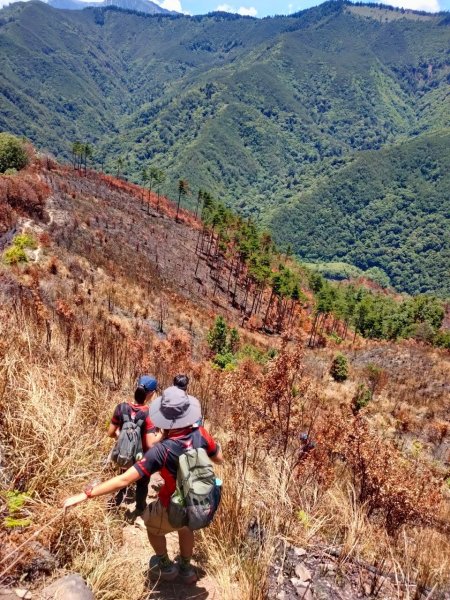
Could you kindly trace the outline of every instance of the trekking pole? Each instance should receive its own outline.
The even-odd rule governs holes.
[[[0,560],[0,564],[4,563],[6,560],[14,555],[34,538],[38,536],[41,532],[56,521],[60,516],[65,514],[64,509],[61,510],[55,517],[45,524],[26,540],[11,552],[5,557]],[[25,555],[21,554],[9,565],[0,574],[0,582],[2,584],[5,574]]]

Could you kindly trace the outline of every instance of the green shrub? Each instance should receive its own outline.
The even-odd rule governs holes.
[[[433,344],[435,337],[435,330],[429,322],[425,321],[420,323],[414,324],[411,328],[411,336],[416,340],[424,343]]]
[[[209,346],[213,352],[217,353],[221,353],[226,351],[227,347],[227,341],[228,333],[229,329],[223,317],[221,316],[217,316],[213,326],[208,332],[207,337],[207,341]]]
[[[25,248],[34,249],[37,247],[36,241],[34,239],[31,235],[25,233],[21,234],[18,234],[14,239],[11,247],[4,251],[3,255],[3,259],[6,264],[10,265],[19,263],[24,262],[28,262],[27,256],[25,252]]]
[[[222,316],[218,316],[215,321],[213,327],[208,331],[207,340],[211,350],[215,353],[213,359],[213,365],[222,369],[232,369],[237,363],[236,353],[238,352],[240,340],[237,328],[230,328]]]
[[[213,365],[223,370],[233,370],[237,364],[237,360],[235,355],[230,352],[226,352],[224,353],[219,353],[214,356],[213,361]]]
[[[4,251],[3,256],[4,261],[7,265],[11,265],[28,261],[25,251],[21,248],[14,245]]]
[[[274,357],[276,355],[276,351],[272,348],[271,348],[266,352],[257,348],[257,347],[251,344],[247,344],[238,351],[237,356],[238,360],[240,360],[248,358],[259,364],[263,365],[267,363],[267,361]]]
[[[25,527],[29,526],[31,523],[31,519],[23,512],[26,504],[30,497],[30,494],[21,492],[15,490],[13,491],[7,491],[2,493],[1,496],[5,501],[6,507],[8,513],[3,522],[3,524],[6,528]]]
[[[356,394],[352,400],[352,410],[355,415],[358,412],[363,408],[367,406],[373,397],[371,390],[364,384],[359,384],[357,390]]]
[[[445,348],[446,349],[450,349],[450,331],[438,331],[436,335],[435,340],[435,344],[439,347]]]
[[[34,249],[38,246],[37,245],[35,239],[30,235],[25,233],[21,234],[19,234],[15,237],[12,244],[18,248],[23,249],[27,248]]]
[[[24,144],[20,139],[13,135],[4,132],[0,134],[0,173],[3,173],[11,169],[15,169],[19,170],[25,167],[28,163],[28,156]]]
[[[330,335],[329,333],[329,338],[337,344],[341,344],[343,341],[343,340],[337,333],[333,332]]]
[[[334,380],[338,382],[344,382],[348,377],[348,361],[346,357],[342,354],[337,354],[334,358],[330,369],[330,373]]]

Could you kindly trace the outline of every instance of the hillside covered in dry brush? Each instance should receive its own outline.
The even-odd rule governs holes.
[[[281,257],[282,263],[300,278],[301,288],[284,295],[252,277],[248,265],[232,251],[234,241],[210,233],[205,224],[186,211],[175,220],[176,208],[169,200],[118,179],[96,173],[83,174],[44,159],[16,176],[0,177],[0,190],[6,187],[0,219],[0,250],[11,248],[19,235],[23,260],[3,262],[0,267],[0,537],[0,586],[20,581],[34,591],[40,589],[43,579],[74,570],[84,575],[99,600],[125,599],[134,600],[156,597],[135,557],[122,551],[123,519],[107,510],[107,500],[96,500],[63,516],[62,500],[91,480],[110,476],[105,460],[111,446],[104,429],[115,405],[129,396],[139,373],[154,372],[163,388],[178,371],[191,376],[191,393],[200,399],[209,428],[221,442],[227,463],[218,471],[224,482],[223,502],[212,525],[200,533],[196,559],[214,580],[220,600],[256,600],[289,597],[291,580],[283,581],[283,560],[291,548],[301,548],[312,574],[307,597],[445,598],[450,594],[450,430],[450,359],[448,351],[414,339],[395,341],[365,339],[335,315],[317,312],[316,298],[301,267]],[[241,351],[222,369],[215,361],[207,340],[217,314],[239,333]],[[331,377],[330,368],[338,352],[345,357],[347,372],[342,380]],[[313,333],[322,342],[309,345]]]

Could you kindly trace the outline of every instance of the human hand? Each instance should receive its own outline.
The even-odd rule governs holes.
[[[83,492],[81,493],[76,495],[68,498],[65,500],[63,507],[64,511],[66,511],[69,507],[74,506],[88,499],[88,496]]]

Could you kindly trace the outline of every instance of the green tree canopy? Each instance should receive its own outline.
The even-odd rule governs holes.
[[[15,136],[6,132],[2,132],[0,135],[0,173],[4,173],[7,169],[14,169],[19,170],[25,167],[28,163],[28,155],[24,144],[22,140]]]

